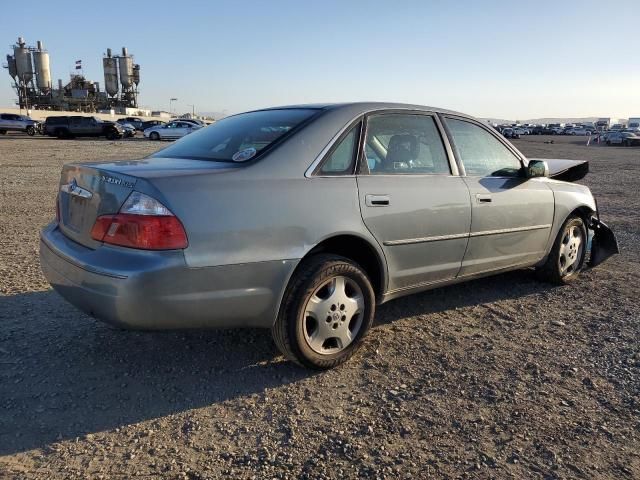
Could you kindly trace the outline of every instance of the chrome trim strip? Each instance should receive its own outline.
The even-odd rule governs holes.
[[[539,225],[501,229],[467,233],[454,234],[408,239],[394,240],[382,242],[386,246],[393,246],[440,241],[464,238],[485,236],[501,234],[521,232],[534,230],[547,229],[551,228],[552,224],[546,224],[544,225]]]
[[[471,232],[470,237],[486,236],[491,235],[510,233],[521,232],[535,230],[546,229],[551,228],[552,224],[546,224],[542,225],[537,225],[521,227],[501,229],[483,231],[479,232]]]
[[[455,234],[425,237],[410,239],[394,240],[383,242],[385,246],[393,246],[410,244],[431,242],[463,238],[468,238],[470,234],[466,233],[459,234]]]

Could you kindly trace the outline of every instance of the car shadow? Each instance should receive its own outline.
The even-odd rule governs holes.
[[[316,374],[285,361],[278,353],[268,331],[259,329],[161,332],[137,332],[114,329],[81,313],[51,290],[0,297],[0,456],[41,447],[59,440],[70,439],[221,402],[238,397],[264,394],[265,390],[301,380]],[[530,272],[520,271],[427,292],[397,300],[378,307],[377,325],[416,315],[431,313],[518,296],[538,293],[551,287],[534,281]]]

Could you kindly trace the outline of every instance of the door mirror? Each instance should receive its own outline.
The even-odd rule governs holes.
[[[549,168],[547,162],[543,160],[530,160],[526,168],[526,174],[527,178],[544,177],[549,177]]]

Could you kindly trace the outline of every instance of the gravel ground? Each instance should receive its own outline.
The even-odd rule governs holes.
[[[591,172],[585,180],[598,199],[603,219],[615,229],[623,252],[570,286],[554,287],[535,281],[531,271],[520,271],[403,298],[379,307],[376,324],[359,354],[343,367],[324,373],[311,373],[282,360],[265,330],[149,333],[119,331],[81,314],[49,289],[38,267],[38,232],[54,215],[54,201],[60,167],[67,161],[140,157],[157,149],[159,144],[137,140],[115,142],[87,140],[64,141],[8,135],[0,138],[0,478],[25,478],[289,478],[640,478],[640,221],[640,148],[586,147],[582,138],[528,137],[514,143],[530,157],[591,159]]]

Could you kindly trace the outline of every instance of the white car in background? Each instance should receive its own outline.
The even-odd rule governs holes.
[[[581,136],[590,135],[593,133],[593,129],[586,127],[583,126],[579,127],[575,127],[567,134],[572,135],[577,135]]]
[[[186,121],[176,120],[163,125],[156,126],[146,129],[143,133],[144,137],[152,140],[175,139],[181,138],[203,127],[202,126]]]

